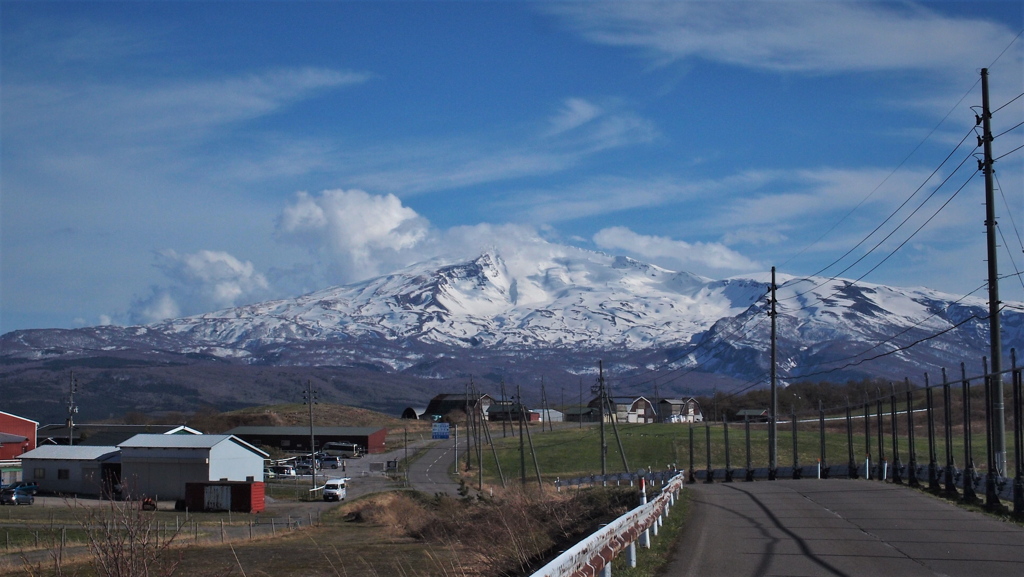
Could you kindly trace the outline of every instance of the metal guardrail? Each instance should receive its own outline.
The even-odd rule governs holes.
[[[662,471],[652,471],[641,473],[616,473],[604,475],[590,475],[563,480],[559,478],[555,482],[556,489],[560,490],[563,487],[588,485],[593,486],[600,485],[604,486],[613,483],[617,486],[624,482],[629,482],[630,486],[634,486],[642,477],[650,487],[665,484],[681,472],[675,468]]]
[[[564,577],[610,576],[611,561],[624,550],[628,550],[631,565],[635,566],[635,548],[637,543],[645,547],[650,547],[650,531],[656,536],[660,527],[683,486],[685,478],[683,471],[677,470],[667,480],[658,496],[623,515],[563,553],[534,573],[530,577]],[[605,475],[580,478],[562,482],[565,486],[586,478],[592,485],[619,475]],[[631,475],[635,478],[646,478],[648,474],[643,476]]]

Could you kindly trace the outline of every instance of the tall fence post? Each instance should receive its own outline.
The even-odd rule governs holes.
[[[725,482],[733,482],[733,473],[731,465],[729,431],[727,419],[723,415],[723,428],[725,452]]]
[[[906,387],[906,403],[908,434],[908,446],[909,457],[908,472],[907,476],[909,485],[916,488],[920,486],[917,475],[917,465],[915,439],[915,424],[913,414],[913,393],[909,378],[905,379]]]
[[[793,455],[793,464],[792,479],[801,479],[801,470],[799,465],[798,450],[798,424],[795,410],[795,406],[791,405],[791,413],[790,415],[791,421]]]
[[[926,410],[928,431],[928,448],[929,454],[928,477],[928,483],[929,491],[936,493],[940,492],[940,487],[938,479],[937,462],[935,443],[933,393],[929,380],[929,375],[925,373]]]
[[[903,483],[901,468],[902,466],[899,451],[898,423],[896,401],[896,393],[894,383],[890,383],[891,390],[890,401],[891,426],[893,455],[893,473],[892,478],[894,483],[899,484]]]
[[[873,469],[871,465],[872,460],[871,449],[871,424],[870,403],[865,393],[864,415],[865,433],[866,467],[865,476],[867,480],[874,480]]]
[[[819,398],[819,469],[821,473],[821,478],[829,478],[829,467],[826,460],[825,425],[825,415],[823,403]]]
[[[887,475],[887,463],[884,446],[884,432],[883,409],[882,399],[880,389],[876,389],[876,416],[878,444],[878,463],[879,467],[878,474],[878,480],[885,482]]]
[[[958,498],[959,496],[955,483],[954,467],[955,468],[952,446],[952,410],[951,401],[952,397],[951,388],[951,384],[948,380],[947,376],[946,369],[942,367],[944,404],[944,425],[946,462],[944,480],[945,495],[949,498]]]
[[[996,456],[994,445],[996,427],[994,405],[994,398],[997,378],[1001,379],[1001,375],[989,374],[987,358],[983,358],[985,396],[986,438],[986,456],[987,472],[985,482],[985,490],[986,494],[985,507],[991,511],[997,511],[1002,509],[996,486],[997,480],[997,474]]]
[[[689,462],[688,483],[696,483],[694,460],[694,431],[693,422],[691,421],[689,425]]]
[[[751,452],[750,424],[749,415],[745,415],[744,418],[746,455],[746,470],[745,481],[750,482],[754,481],[754,472],[752,467]]]
[[[1016,473],[1013,486],[1014,504],[1014,515],[1019,519],[1024,517],[1024,462],[1024,424],[1022,420],[1024,409],[1022,405],[1024,401],[1024,387],[1022,370],[1017,367],[1016,350],[1011,348],[1014,426],[1015,464]]]
[[[706,474],[705,483],[708,484],[713,483],[713,474],[711,454],[710,422],[705,422],[706,436]]]
[[[847,439],[848,451],[848,474],[849,478],[854,479],[858,478],[857,468],[854,451],[853,438],[852,409],[847,398],[846,413]]]
[[[963,476],[963,501],[967,503],[977,503],[979,500],[974,488],[974,480],[975,472],[971,442],[972,437],[971,430],[971,415],[970,382],[966,376],[965,364],[961,362],[961,366],[964,428],[964,456],[965,462]]]

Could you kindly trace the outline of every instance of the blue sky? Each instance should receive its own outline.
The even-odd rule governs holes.
[[[979,70],[989,67],[995,141],[999,223],[1005,239],[999,266],[1004,275],[1024,269],[1019,232],[1024,224],[1024,126],[1024,65],[1024,5],[1020,2],[336,2],[2,2],[0,12],[0,330],[140,323],[311,291],[371,277],[431,257],[468,256],[492,246],[550,242],[601,250],[715,278],[765,271],[773,265],[789,275],[813,274],[851,252],[824,273],[900,286],[925,286],[962,296],[985,281],[983,179],[975,170],[972,106],[981,105]],[[1003,300],[1024,301],[1024,283],[1012,276],[1001,284]],[[948,176],[950,180],[888,240],[882,240]]]

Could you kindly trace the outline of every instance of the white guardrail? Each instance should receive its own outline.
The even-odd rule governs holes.
[[[656,536],[660,527],[682,488],[685,478],[684,471],[680,470],[664,484],[658,496],[621,516],[561,554],[543,567],[533,573],[531,577],[577,577],[598,576],[611,577],[611,561],[624,550],[628,551],[630,566],[635,566],[636,560],[635,548],[638,541],[641,546],[649,548],[651,531]]]

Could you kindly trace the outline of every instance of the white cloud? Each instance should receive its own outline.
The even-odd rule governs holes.
[[[358,190],[340,190],[326,190],[315,196],[302,191],[297,194],[294,202],[285,208],[278,220],[277,231],[281,239],[304,246],[318,257],[330,274],[332,282],[349,282],[366,278],[389,271],[388,266],[402,259],[400,254],[411,249],[426,238],[429,228],[428,223],[413,210],[403,205],[395,195],[377,196]]]
[[[868,2],[610,2],[546,4],[544,8],[559,15],[591,42],[617,46],[630,46],[644,49],[661,62],[696,57],[750,68],[811,73],[836,73],[844,71],[935,70],[969,70],[992,60],[1013,38],[1016,32],[988,20],[944,16],[921,5]]]
[[[550,129],[547,136],[553,136],[574,129],[595,119],[603,113],[602,109],[596,105],[580,98],[569,98],[565,100],[562,108],[557,115],[550,120]]]
[[[256,271],[254,265],[248,261],[242,261],[226,252],[203,250],[190,254],[179,254],[173,250],[165,250],[158,254],[157,266],[164,274],[169,284],[162,286],[153,286],[148,296],[135,300],[128,315],[133,322],[149,323],[175,317],[245,304],[267,295],[269,285],[265,277]]]
[[[760,264],[719,243],[690,243],[665,237],[638,234],[625,227],[610,227],[598,231],[594,236],[594,242],[601,248],[612,250],[624,250],[655,263],[675,263],[687,271],[712,269],[716,270],[753,271],[761,268]]]

